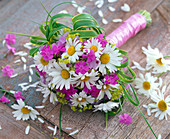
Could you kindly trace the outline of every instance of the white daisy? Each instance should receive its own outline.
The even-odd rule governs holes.
[[[166,89],[166,87],[165,85],[162,89],[162,90],[161,92],[159,88],[158,90],[158,94],[153,94],[152,93],[151,98],[155,103],[156,101],[156,104],[154,103],[149,104],[148,106],[151,108],[153,108],[151,111],[151,113],[157,112],[155,113],[155,117],[158,117],[159,115],[159,120],[161,120],[165,118],[167,121],[167,114],[170,115],[170,95],[169,95],[165,98],[164,94]]]
[[[100,99],[104,98],[104,95],[108,95],[107,96],[110,100],[112,96],[110,92],[111,90],[112,92],[114,88],[120,89],[119,88],[120,85],[118,84],[114,85],[110,84],[105,85],[103,82],[99,81],[99,85],[95,86],[99,89],[101,89],[97,98],[97,100],[102,100]]]
[[[81,50],[82,44],[78,42],[80,41],[76,39],[72,40],[70,37],[67,41],[66,39],[66,47],[65,45],[66,49],[66,53],[65,51],[62,55],[62,58],[65,58],[65,56],[68,56],[69,60],[73,62],[77,62],[75,61],[78,60],[80,55],[81,56],[83,53]]]
[[[37,87],[36,91],[40,91],[43,95],[44,99],[43,98],[43,102],[44,104],[50,95],[50,102],[54,104],[55,104],[56,101],[58,101],[56,94],[50,89],[48,85],[41,83],[40,87],[39,85],[38,88]]]
[[[76,92],[75,94],[71,96],[71,101],[73,106],[80,106],[82,108],[83,105],[84,107],[88,105],[86,104],[90,104],[94,103],[95,98],[91,97],[92,96],[87,96],[87,94],[83,91],[78,94]]]
[[[87,43],[84,43],[85,46],[83,47],[84,49],[83,50],[84,52],[88,51],[89,54],[90,50],[93,50],[95,54],[95,55],[98,59],[102,53],[101,51],[104,49],[101,47],[102,45],[99,41],[98,43],[98,39],[94,38],[90,39],[92,40],[87,40]]]
[[[147,62],[146,69],[148,70],[153,67],[153,72],[151,72],[157,74],[160,73],[165,72],[169,70],[170,70],[170,60],[165,60],[163,57],[162,53],[159,52],[158,48],[152,49],[150,46],[150,44],[148,44],[148,49],[147,49],[143,47],[142,48],[145,55],[146,53],[147,58]]]
[[[77,74],[72,72],[73,77],[71,79],[72,84],[76,84],[76,86],[79,86],[79,84],[81,88],[84,88],[85,84],[87,88],[90,89],[91,89],[91,85],[95,85],[95,82],[100,78],[98,77],[97,77],[99,73],[93,69],[92,70],[90,73],[86,72],[85,74],[80,74],[82,73]]]
[[[28,120],[30,117],[33,121],[34,120],[38,117],[36,116],[39,115],[39,112],[34,109],[30,106],[25,105],[24,101],[22,99],[18,99],[20,100],[17,100],[18,105],[16,104],[12,105],[11,107],[17,111],[11,112],[15,115],[13,116],[16,117],[16,120],[22,120],[20,119],[24,120]]]
[[[111,47],[107,42],[105,49],[102,51],[102,55],[100,56],[99,71],[101,71],[102,74],[106,74],[106,69],[107,67],[110,72],[114,72],[118,70],[117,69],[115,66],[120,66],[121,64],[121,60],[124,58],[120,57],[121,53],[119,53],[119,50],[115,50],[116,47],[115,46]]]
[[[149,97],[155,90],[156,89],[157,89],[159,85],[160,87],[160,83],[155,83],[155,82],[157,79],[157,77],[155,77],[151,76],[151,73],[146,73],[145,76],[145,78],[140,72],[139,77],[141,78],[137,78],[134,80],[135,86],[136,84],[135,88],[139,90],[137,90],[137,93],[142,94],[143,94],[149,98]]]
[[[102,103],[98,105],[94,105],[95,109],[94,112],[98,111],[96,110],[104,111],[106,113],[110,111],[115,107],[119,107],[119,103],[115,102],[112,102],[110,101],[106,103]]]
[[[66,65],[65,63],[61,63],[57,64],[57,62],[55,62],[53,63],[54,67],[55,68],[50,69],[48,72],[49,75],[53,77],[52,81],[49,84],[50,87],[62,90],[64,87],[67,91],[67,89],[70,89],[70,83],[71,75],[69,69]]]
[[[47,70],[53,67],[53,62],[55,62],[55,60],[53,59],[49,61],[46,61],[44,60],[42,55],[38,52],[37,53],[34,57],[35,66],[37,66],[37,68],[41,71],[45,71],[43,72],[49,71]]]

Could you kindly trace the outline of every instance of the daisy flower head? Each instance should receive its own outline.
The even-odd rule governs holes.
[[[162,91],[159,90],[161,89],[156,89],[158,90],[158,94],[153,94],[152,93],[151,98],[155,103],[156,101],[156,104],[154,103],[149,104],[148,106],[152,109],[151,112],[152,113],[156,112],[155,115],[155,117],[158,117],[159,115],[159,120],[163,120],[165,116],[166,121],[167,119],[167,114],[170,115],[170,95],[169,95],[165,98],[164,94],[165,94],[166,87],[165,85],[162,89]]]
[[[101,47],[103,45],[97,40],[99,39],[93,38],[91,40],[87,40],[87,43],[84,43],[84,47],[83,48],[84,50],[82,51],[86,52],[86,50],[89,54],[91,49],[92,50],[93,50],[95,54],[95,55],[98,59],[102,53],[101,51],[104,49]]]
[[[87,96],[87,95],[83,90],[82,92],[78,93],[80,94],[76,93],[73,95],[71,97],[72,106],[80,106],[82,109],[83,105],[84,107],[88,105],[86,104],[90,104],[94,103],[95,98],[91,97],[92,96]]]
[[[62,55],[62,59],[66,57],[64,56],[68,56],[68,59],[73,62],[77,62],[75,61],[78,60],[80,55],[81,56],[83,53],[81,50],[82,44],[78,42],[80,41],[76,39],[71,40],[73,39],[69,38],[68,39],[67,41],[66,39],[66,44],[65,48],[66,46],[66,50]]]
[[[142,46],[143,52],[147,57],[147,62],[146,69],[148,69],[148,70],[153,67],[153,71],[152,73],[156,74],[164,72],[168,72],[166,71],[170,70],[170,60],[166,60],[163,58],[163,54],[159,52],[158,48],[152,49],[150,45],[148,43],[148,49],[147,49],[143,47]]]
[[[36,116],[39,115],[39,112],[34,109],[30,106],[25,105],[24,101],[22,99],[18,99],[20,100],[17,100],[18,105],[16,104],[12,105],[11,107],[17,111],[11,112],[15,115],[13,116],[16,117],[16,120],[22,120],[20,119],[24,120],[28,120],[30,117],[33,121],[34,120],[38,117]]]
[[[110,101],[109,101],[105,103],[101,103],[97,105],[94,105],[95,109],[94,112],[99,111],[97,110],[104,111],[106,113],[110,111],[115,107],[119,107],[119,103]]]
[[[46,72],[51,68],[53,67],[53,62],[55,62],[55,60],[53,59],[48,61],[44,60],[43,56],[38,52],[37,53],[34,57],[35,66],[38,66],[36,67],[40,70],[38,71]]]
[[[101,55],[99,59],[100,59],[99,67],[99,71],[103,74],[106,74],[106,68],[111,72],[115,73],[113,72],[117,71],[117,68],[114,66],[120,66],[121,64],[121,60],[124,58],[120,57],[121,53],[119,53],[119,50],[115,50],[116,47],[115,46],[111,47],[107,42],[105,49],[103,50]]]
[[[146,73],[144,78],[143,74],[140,73],[139,76],[139,78],[137,78],[134,80],[135,86],[135,87],[137,90],[138,88],[137,93],[142,94],[143,94],[149,98],[150,95],[155,92],[155,88],[156,90],[160,85],[160,83],[155,83],[155,82],[157,79],[157,77],[155,77],[151,76],[151,73]]]
[[[62,90],[64,87],[67,91],[67,89],[71,89],[70,88],[71,75],[69,69],[66,65],[65,63],[59,63],[59,64],[56,62],[53,63],[54,67],[55,68],[50,69],[48,72],[49,75],[53,77],[52,81],[49,84],[49,86],[53,88]]]
[[[114,84],[106,84],[106,86],[103,82],[99,81],[99,85],[96,85],[98,89],[101,89],[97,98],[97,100],[100,100],[105,97],[103,96],[106,95],[110,100],[112,96],[110,92],[111,90],[112,92],[114,88],[120,89],[119,88],[120,85],[118,84],[112,85]]]
[[[86,87],[85,86],[89,89],[91,89],[91,85],[95,85],[95,82],[99,79],[98,75],[99,73],[93,69],[92,69],[90,73],[88,72],[84,73],[86,74],[77,73],[79,74],[73,73],[72,72],[73,76],[71,80],[72,84],[75,84],[77,86],[81,85],[79,86],[82,88]]]
[[[38,85],[38,89],[37,87],[36,91],[40,91],[43,95],[44,99],[43,98],[43,103],[45,103],[49,96],[50,98],[50,102],[54,104],[55,104],[56,101],[58,101],[56,94],[48,87],[48,85],[41,83],[39,87]]]

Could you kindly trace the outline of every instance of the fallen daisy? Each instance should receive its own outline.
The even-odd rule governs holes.
[[[30,130],[30,125],[28,125],[25,130],[25,134],[28,135]]]
[[[142,71],[145,71],[146,69],[142,67],[141,66],[140,64],[134,61],[133,62],[134,66],[130,67],[133,69],[137,68],[138,69]]]
[[[97,0],[95,3],[95,5],[99,8],[101,8],[103,6],[104,2],[104,0]]]
[[[160,89],[156,89],[158,90],[158,94],[153,94],[152,93],[151,98],[155,103],[156,101],[156,104],[154,103],[149,104],[148,106],[151,108],[152,108],[151,113],[157,112],[155,114],[155,117],[158,117],[159,115],[159,120],[163,120],[165,116],[166,121],[167,119],[167,113],[170,117],[170,95],[168,95],[165,99],[164,93],[165,95],[166,86],[164,86],[163,85],[162,90],[161,92]]]
[[[116,11],[114,10],[116,9],[110,6],[108,6],[108,9],[112,12]]]
[[[78,129],[74,131],[69,134],[70,136],[73,135],[77,134],[79,131]]]
[[[129,12],[130,10],[130,8],[128,4],[124,3],[124,4],[125,5],[121,6],[121,10],[125,12]]]
[[[146,69],[148,70],[152,68],[153,66],[153,72],[151,73],[158,74],[158,73],[167,72],[169,69],[170,71],[170,60],[166,60],[163,58],[163,54],[159,52],[158,48],[152,49],[149,43],[148,45],[148,49],[147,49],[143,47],[142,48],[143,52],[147,57],[147,62]]]
[[[13,104],[11,107],[17,111],[11,112],[14,114],[13,117],[16,117],[16,120],[22,120],[20,119],[24,120],[28,120],[30,117],[33,121],[34,120],[38,117],[36,116],[39,115],[39,112],[32,108],[31,106],[25,105],[24,101],[22,99],[18,99],[20,100],[17,100],[18,106],[17,104]]]
[[[104,24],[108,24],[108,21],[104,18],[102,18],[102,23]]]
[[[143,74],[140,73],[139,76],[139,78],[137,78],[134,80],[135,86],[135,87],[137,90],[138,88],[137,93],[142,94],[143,94],[149,98],[149,97],[151,94],[152,93],[156,90],[154,89],[158,89],[158,86],[160,86],[160,83],[155,83],[155,82],[157,79],[157,77],[155,77],[151,76],[151,73],[146,73],[144,78]]]
[[[122,19],[113,19],[112,21],[116,23],[118,22],[122,22]]]
[[[22,61],[19,59],[15,61],[14,62],[14,63],[18,63]]]

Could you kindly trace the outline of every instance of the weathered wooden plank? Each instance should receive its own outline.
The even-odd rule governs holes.
[[[10,0],[1,0],[0,3],[0,9],[6,5]]]

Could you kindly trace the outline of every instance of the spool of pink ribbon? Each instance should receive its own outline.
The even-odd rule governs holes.
[[[121,26],[120,26],[110,34],[107,37],[106,35],[106,39],[110,41],[112,44],[116,44],[117,47],[119,47],[124,44],[127,40],[134,36],[140,31],[147,27],[151,22],[151,20],[150,13],[149,13],[146,11],[139,11],[139,12],[133,15],[125,21],[123,22]]]

